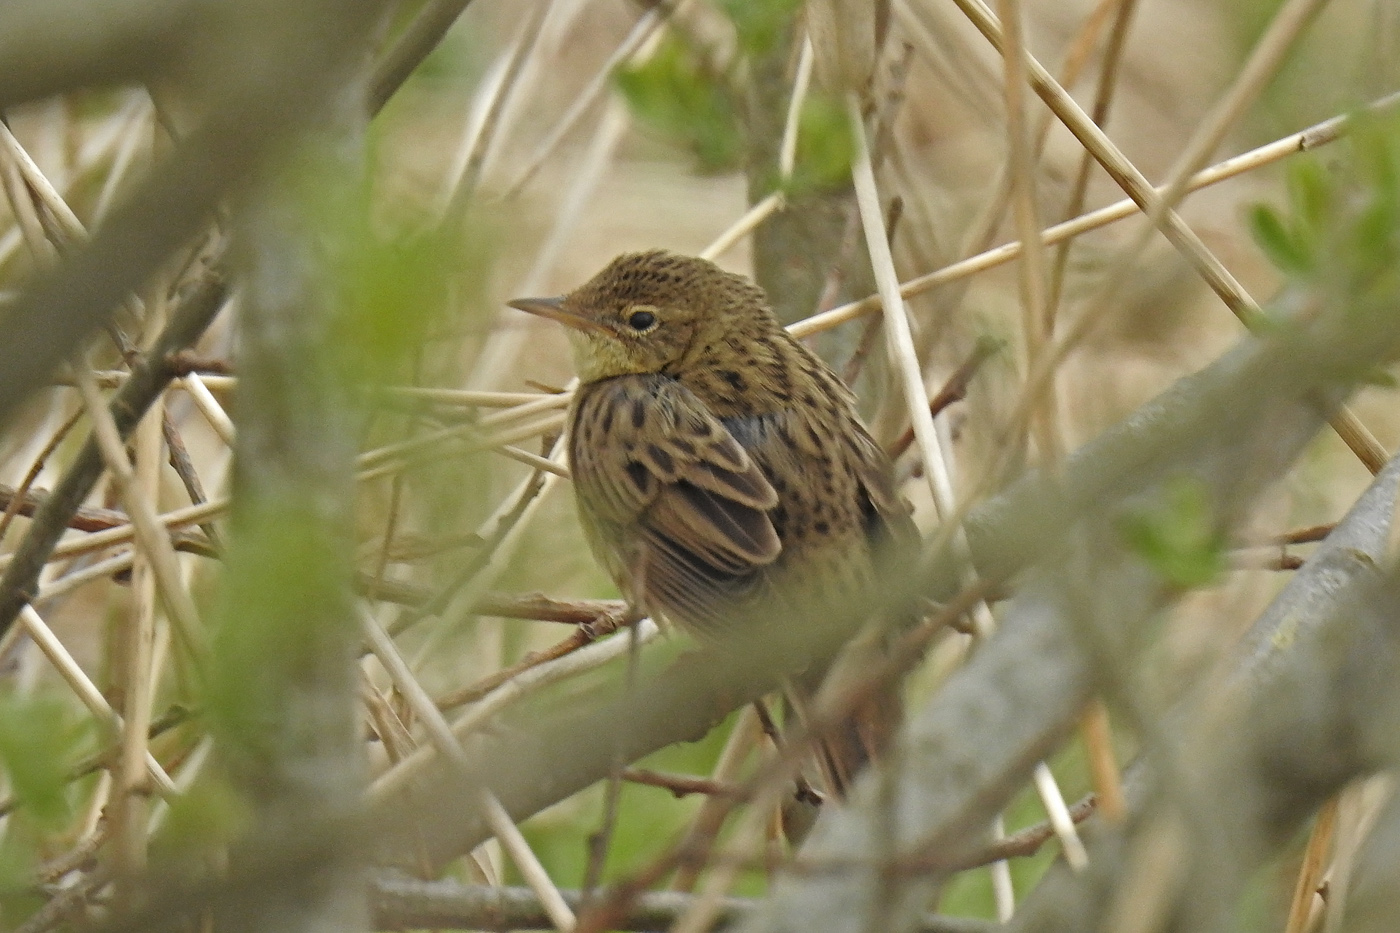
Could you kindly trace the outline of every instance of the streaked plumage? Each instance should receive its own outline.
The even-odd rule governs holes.
[[[581,381],[569,415],[570,463],[581,518],[593,550],[629,598],[704,638],[721,637],[728,622],[791,585],[806,599],[848,596],[872,577],[876,550],[888,541],[914,540],[913,525],[893,486],[891,465],[856,414],[853,396],[831,369],[781,328],[759,288],[705,260],[654,250],[620,256],[590,281],[561,299],[512,301],[513,306],[569,324]]]

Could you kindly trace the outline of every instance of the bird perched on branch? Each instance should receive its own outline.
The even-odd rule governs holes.
[[[881,548],[918,540],[906,507],[895,492],[890,461],[860,421],[852,394],[829,367],[783,329],[758,286],[703,259],[653,251],[620,255],[590,281],[561,298],[512,300],[511,306],[567,325],[581,381],[569,412],[569,457],[579,513],[592,550],[633,604],[661,616],[704,640],[722,639],[735,618],[755,619],[754,607],[780,605],[785,594],[800,594],[803,607],[840,605],[872,582]],[[880,745],[891,712],[887,703],[847,737],[847,750],[833,754],[837,788]]]

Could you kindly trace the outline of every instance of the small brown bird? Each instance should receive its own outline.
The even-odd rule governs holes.
[[[879,548],[918,539],[905,505],[895,492],[890,461],[869,434],[854,408],[854,396],[828,366],[787,333],[772,313],[760,288],[704,259],[652,251],[619,256],[587,283],[562,298],[516,300],[511,306],[567,324],[581,380],[569,415],[569,456],[580,517],[593,551],[629,599],[706,640],[724,636],[726,624],[789,587],[800,591],[805,606],[850,597],[871,581]]]

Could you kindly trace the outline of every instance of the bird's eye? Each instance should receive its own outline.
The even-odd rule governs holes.
[[[655,325],[656,321],[656,315],[650,311],[640,310],[632,313],[628,319],[628,325],[633,329],[637,331],[646,331]]]

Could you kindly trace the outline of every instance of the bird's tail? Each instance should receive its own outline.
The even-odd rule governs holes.
[[[870,674],[881,668],[888,657],[887,633],[873,625],[867,631],[846,645],[834,661],[818,670],[807,671],[785,691],[789,716],[820,735],[813,745],[814,770],[825,799],[844,800],[860,773],[873,762],[877,762],[889,751],[904,715],[900,682],[896,679],[873,683]],[[784,812],[785,831],[791,844],[798,845],[815,817],[817,800],[801,788]],[[835,725],[822,723],[813,713],[828,707],[832,700],[852,706]]]

